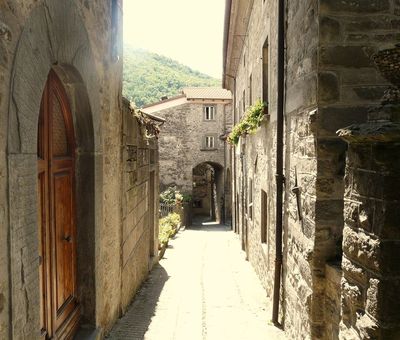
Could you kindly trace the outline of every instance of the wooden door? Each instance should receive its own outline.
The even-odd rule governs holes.
[[[65,89],[55,73],[51,70],[42,98],[38,130],[38,184],[40,265],[41,313],[41,328],[43,339],[68,339],[72,337],[77,327],[79,318],[79,305],[77,299],[76,270],[76,237],[74,176],[75,152],[74,133],[71,112]]]

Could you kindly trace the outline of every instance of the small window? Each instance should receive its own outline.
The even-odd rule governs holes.
[[[268,39],[266,39],[266,40],[263,47],[262,54],[262,62],[263,60],[262,67],[262,76],[263,74],[262,83],[262,101],[266,103],[268,103],[269,97],[268,99],[269,85],[269,54],[268,43]]]
[[[249,105],[252,105],[253,103],[253,89],[252,74],[250,74],[249,81]]]
[[[204,119],[208,121],[209,120],[215,120],[215,106],[204,106]]]
[[[206,136],[205,139],[205,146],[207,149],[211,149],[215,148],[215,140],[214,136]]]
[[[261,242],[263,243],[267,243],[268,237],[268,198],[267,193],[263,190],[261,190]]]
[[[248,203],[249,201],[248,208],[248,215],[250,220],[254,219],[253,218],[253,183],[252,179],[249,179],[248,198]]]
[[[194,200],[193,203],[193,208],[202,208],[202,201],[200,200]]]
[[[246,111],[246,92],[247,91],[243,90],[242,102],[243,108],[243,115]]]

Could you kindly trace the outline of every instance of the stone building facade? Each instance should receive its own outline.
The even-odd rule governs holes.
[[[0,2],[0,283],[0,339],[70,338],[79,328],[102,337],[126,308],[152,264],[157,245],[158,152],[156,140],[147,141],[139,132],[138,123],[126,104],[124,110],[122,99],[122,1],[109,1],[18,0]]]
[[[231,92],[220,88],[184,88],[181,95],[179,95],[142,108],[144,112],[162,117],[166,120],[160,135],[160,185],[162,191],[171,186],[175,186],[184,193],[191,195],[201,193],[199,197],[193,197],[194,202],[194,213],[204,214],[208,210],[214,210],[211,206],[213,200],[215,207],[215,212],[217,219],[229,219],[230,203],[229,191],[225,185],[228,176],[230,172],[229,152],[224,137],[231,128],[232,123],[231,110]],[[194,181],[193,172],[197,167],[206,164],[214,174],[215,189],[207,180],[208,176],[204,174],[204,180]],[[207,193],[209,204],[204,201],[203,193]],[[200,184],[205,188],[201,189],[198,185],[193,191],[193,185]]]
[[[348,148],[347,143],[336,135],[336,131],[353,123],[367,122],[368,110],[378,105],[388,83],[378,72],[372,58],[375,53],[398,42],[400,31],[400,4],[395,1],[372,1],[296,0],[284,2],[284,50],[282,55],[284,66],[284,143],[283,247],[283,260],[280,290],[280,322],[290,337],[296,339],[398,339],[400,310],[392,297],[393,291],[389,286],[398,287],[398,269],[389,258],[399,247],[399,237],[392,229],[396,213],[389,207],[400,198],[398,193],[391,195],[375,184],[378,179],[399,190],[398,183],[391,176],[398,171],[396,167],[387,167],[382,158],[390,159],[399,150],[395,140],[386,145],[356,143]],[[243,248],[265,287],[267,294],[272,297],[274,285],[276,238],[276,187],[278,79],[278,1],[264,0],[245,1],[227,0],[224,55],[224,87],[232,91],[234,125],[238,122],[248,107],[258,99],[267,103],[266,116],[256,133],[241,138],[238,146],[232,148],[234,229],[241,235]],[[386,215],[379,223],[380,214]]]

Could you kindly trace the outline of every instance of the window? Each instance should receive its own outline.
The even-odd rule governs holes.
[[[254,219],[253,218],[253,183],[252,179],[249,179],[248,198],[248,215],[250,220]]]
[[[269,64],[268,59],[269,61],[268,37],[265,42],[263,47],[262,58],[262,71],[263,75],[262,82],[262,101],[266,103],[268,103],[269,80],[269,74],[268,70]]]
[[[245,113],[246,109],[246,93],[244,89],[243,92],[243,96],[242,100],[243,108],[243,114]]]
[[[215,106],[204,106],[204,119],[208,121],[209,120],[215,120],[215,110],[216,112]]]
[[[253,103],[253,96],[252,89],[253,91],[252,86],[253,88],[252,79],[252,74],[250,74],[249,81],[249,105],[251,106]]]
[[[207,149],[211,149],[215,148],[215,137],[213,136],[206,136],[205,139],[205,146]]]
[[[268,237],[268,197],[265,191],[261,189],[261,242],[263,243],[267,243]]]
[[[202,201],[200,200],[193,200],[193,208],[202,208]]]

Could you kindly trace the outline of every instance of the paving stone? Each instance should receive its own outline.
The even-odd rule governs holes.
[[[286,339],[282,331],[270,325],[271,311],[271,304],[254,271],[241,252],[239,238],[226,227],[219,225],[209,225],[201,227],[193,227],[182,232],[171,242],[163,260],[154,268],[149,277],[140,290],[125,316],[119,320],[109,335],[109,340],[136,339],[157,340],[161,339],[170,340],[245,340]]]

